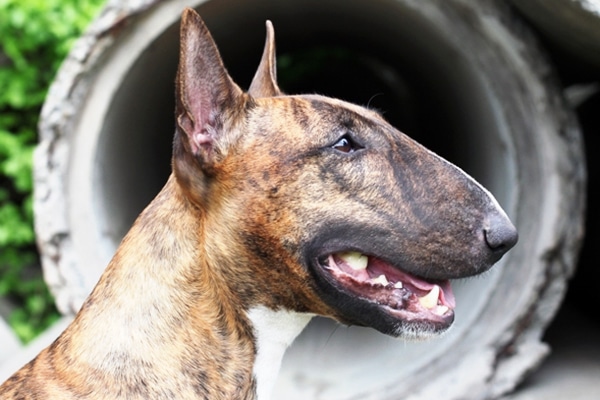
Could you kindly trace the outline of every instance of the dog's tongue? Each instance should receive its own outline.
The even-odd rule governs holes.
[[[398,269],[375,257],[369,257],[357,252],[349,252],[347,253],[340,253],[333,255],[333,263],[344,272],[361,281],[378,283],[384,286],[391,285],[400,285],[411,290],[420,298],[429,296],[436,297],[440,303],[452,309],[457,305],[450,281],[446,280],[442,281],[430,282]]]

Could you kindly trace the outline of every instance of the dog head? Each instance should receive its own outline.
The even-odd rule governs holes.
[[[280,92],[276,79],[273,30],[267,23],[267,41],[261,63],[248,92],[244,93],[227,74],[213,40],[199,16],[193,10],[185,10],[182,21],[180,63],[177,80],[177,121],[173,158],[174,175],[187,200],[194,204],[203,222],[204,251],[212,266],[234,290],[243,309],[258,304],[326,315],[345,323],[368,326],[390,335],[423,336],[445,331],[454,319],[455,302],[449,280],[478,274],[492,267],[517,241],[516,230],[491,194],[460,169],[431,152],[388,124],[378,113],[355,105],[318,95],[287,96]]]

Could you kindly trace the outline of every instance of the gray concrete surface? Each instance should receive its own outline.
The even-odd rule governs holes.
[[[68,326],[72,319],[69,317],[63,317],[26,347],[22,348],[19,343],[17,347],[13,347],[11,351],[6,351],[8,357],[3,357],[0,351],[0,383],[3,382],[13,374],[17,370],[32,359],[42,350],[54,341],[57,336]],[[5,348],[4,343],[5,342],[1,342],[3,351]],[[0,332],[0,340],[3,339]],[[10,349],[7,345],[6,349]]]
[[[595,400],[600,399],[600,323],[592,321],[592,316],[597,320],[598,316],[582,315],[564,306],[547,332],[546,338],[552,347],[552,353],[541,366],[538,370],[533,373],[514,394],[505,398],[507,400]]]
[[[0,317],[0,360],[5,360],[9,359],[12,355],[16,353],[21,349],[21,345],[19,340],[5,321]],[[2,365],[2,361],[0,361],[0,366]]]

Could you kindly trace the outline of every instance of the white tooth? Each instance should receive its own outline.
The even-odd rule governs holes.
[[[368,264],[368,257],[360,252],[347,252],[339,254],[339,257],[343,260],[354,270],[358,271],[366,269]]]
[[[394,288],[401,289],[403,288],[403,285],[401,281],[399,281],[394,284]]]
[[[434,307],[436,308],[432,311],[436,314],[440,316],[444,315],[449,309],[449,307],[442,305],[438,305],[440,306]]]
[[[428,294],[424,296],[419,298],[420,303],[424,308],[431,309],[437,306],[440,290],[439,286],[435,285],[434,286]]]
[[[389,282],[387,278],[383,273],[376,278],[371,280],[371,283],[375,284],[379,284],[385,286],[386,286],[390,283]]]

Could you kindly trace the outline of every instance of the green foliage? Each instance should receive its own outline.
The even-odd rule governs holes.
[[[58,317],[53,301],[44,284],[39,269],[32,266],[40,264],[35,250],[32,217],[32,156],[36,138],[36,130],[39,113],[48,88],[60,64],[67,54],[74,40],[79,36],[105,0],[0,0],[0,295],[9,298],[17,307],[8,320],[22,341],[27,342],[44,329]]]

